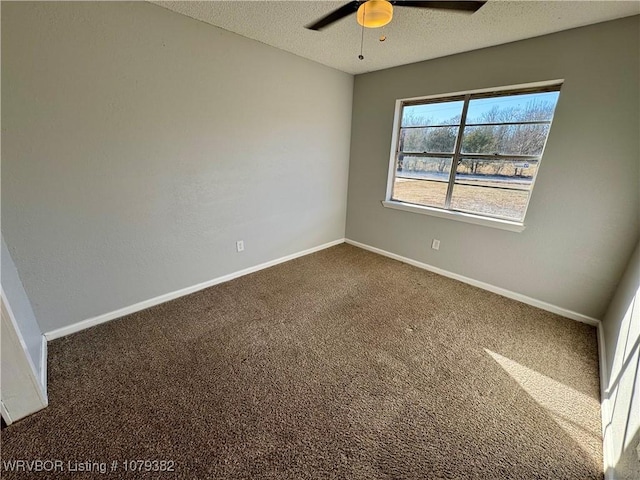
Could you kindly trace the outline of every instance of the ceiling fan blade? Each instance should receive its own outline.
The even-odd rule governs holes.
[[[363,2],[359,1],[352,1],[347,4],[339,8],[317,21],[312,24],[305,26],[305,28],[318,31],[331,24],[357,11],[358,7]],[[435,3],[441,3],[440,1]]]
[[[452,10],[465,12],[474,12],[481,8],[486,2],[481,0],[477,1],[405,1],[400,0],[391,2],[394,6],[401,7],[407,7],[422,8],[435,9]]]

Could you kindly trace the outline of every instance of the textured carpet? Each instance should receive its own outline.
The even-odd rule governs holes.
[[[594,328],[347,245],[341,245],[205,290],[49,343],[49,408],[2,430],[2,459],[64,460],[64,471],[54,475],[58,478],[308,479],[602,479],[597,342]],[[136,459],[174,461],[174,473],[124,473],[122,461]],[[69,461],[120,462],[114,473],[79,474],[67,471]],[[29,478],[3,470],[2,478]]]

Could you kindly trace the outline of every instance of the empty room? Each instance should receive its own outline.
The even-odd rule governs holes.
[[[1,389],[0,474],[1,478],[120,479],[575,479],[638,480],[640,470],[640,1],[265,1],[1,2]]]

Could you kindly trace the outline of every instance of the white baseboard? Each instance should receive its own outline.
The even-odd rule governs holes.
[[[40,370],[41,376],[40,380],[47,403],[48,403],[47,384],[47,358],[48,360],[47,351],[48,345],[46,336],[42,335],[41,342],[41,349]]]
[[[611,436],[611,414],[608,389],[609,387],[609,379],[606,352],[606,347],[603,326],[601,322],[598,326],[598,340],[599,358],[600,380],[601,402],[601,416],[603,444],[603,464],[605,476],[605,480],[615,480],[614,464],[613,459],[614,449],[613,440]]]
[[[198,291],[248,274],[280,264],[345,242],[344,237],[336,240],[292,254],[232,273],[204,282],[156,297],[110,312],[97,316],[63,327],[45,333],[44,335],[48,341],[63,337],[120,317],[146,309],[151,307]]]
[[[499,287],[442,269],[422,262],[405,257],[368,245],[346,238],[345,242],[352,245],[423,269],[445,276],[500,295],[571,319],[597,327],[600,323],[600,320],[542,301]]]

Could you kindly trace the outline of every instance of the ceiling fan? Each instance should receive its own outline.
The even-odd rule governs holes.
[[[318,31],[347,16],[357,12],[357,22],[364,27],[371,28],[376,28],[381,27],[389,23],[393,16],[393,7],[406,7],[426,9],[439,9],[473,13],[483,6],[487,1],[413,1],[361,0],[352,1],[330,13],[313,23],[306,26],[307,29]]]

